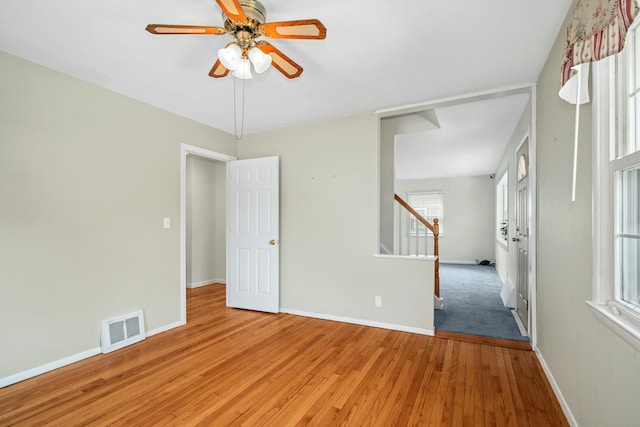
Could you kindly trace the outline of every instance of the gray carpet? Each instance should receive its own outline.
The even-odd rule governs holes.
[[[528,342],[530,338],[521,335],[511,310],[503,305],[500,295],[502,283],[494,267],[490,266],[455,264],[440,264],[440,296],[444,298],[444,309],[435,311],[434,321],[436,330],[461,333],[480,336]]]

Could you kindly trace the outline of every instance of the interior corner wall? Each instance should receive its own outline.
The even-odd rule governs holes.
[[[187,158],[187,166],[186,229],[186,281],[187,287],[195,287],[225,281],[225,268],[220,269],[225,263],[226,239],[225,226],[226,190],[225,163],[190,154]]]
[[[509,281],[515,286],[516,282],[517,254],[513,242],[509,239],[515,234],[516,214],[516,196],[517,176],[516,153],[518,149],[524,140],[529,135],[531,127],[531,113],[532,111],[531,100],[529,100],[513,133],[509,143],[496,170],[496,180],[495,184],[506,170],[508,178],[508,211],[509,231],[507,235],[507,240],[500,244],[495,240],[495,247],[496,269],[501,278],[504,283]],[[494,217],[494,225],[498,219]],[[494,185],[494,194],[496,189]]]
[[[180,186],[181,142],[236,156],[236,145],[233,136],[51,70],[0,52],[0,242],[0,343],[0,379],[33,369],[98,348],[100,344],[100,320],[142,309],[147,331],[180,323]],[[163,229],[163,218],[171,218],[171,229]]]
[[[380,176],[379,180],[380,196],[380,220],[379,229],[380,253],[385,253],[383,247],[392,254],[393,250],[394,236],[393,230],[394,200],[395,158],[395,136],[397,129],[396,122],[388,118],[383,118],[379,120],[379,164]]]
[[[481,176],[459,177],[419,180],[395,180],[395,192],[404,198],[408,192],[443,191],[444,217],[442,223],[442,233],[439,239],[439,250],[441,262],[475,263],[476,260],[494,260],[495,222],[495,180],[486,175]],[[429,254],[433,251],[432,239],[429,243]]]
[[[612,425],[640,425],[638,401],[640,394],[640,354],[595,318],[585,303],[592,296],[591,183],[591,139],[592,135],[591,104],[581,106],[580,145],[578,158],[576,202],[571,202],[571,184],[575,107],[561,100],[558,95],[560,84],[560,68],[566,28],[571,16],[569,12],[539,78],[537,89],[537,159],[538,169],[537,312],[538,350],[549,369],[578,425],[585,427]]]
[[[238,158],[243,159],[278,155],[280,159],[280,292],[281,308],[289,310],[433,330],[433,262],[380,258],[372,256],[378,252],[379,202],[379,119],[371,113],[245,136],[238,147]],[[374,307],[375,296],[382,296],[382,307]]]
[[[215,219],[215,231],[216,235],[215,244],[215,270],[216,274],[215,281],[219,283],[226,283],[226,248],[227,226],[226,222],[227,214],[227,186],[226,163],[219,161],[215,163],[215,209],[214,213]]]

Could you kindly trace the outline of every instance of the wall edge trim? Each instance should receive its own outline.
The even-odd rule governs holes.
[[[98,346],[63,358],[14,374],[1,378],[0,379],[0,389],[57,369],[80,361],[94,356],[102,354],[101,347]],[[167,331],[176,327],[182,326],[183,322],[176,322],[146,332],[147,337]]]
[[[54,370],[91,357],[101,354],[101,347],[98,346],[73,355],[68,356],[21,372],[16,373],[0,379],[0,389],[22,381]]]
[[[280,308],[280,312],[293,315],[333,321],[373,327],[398,331],[407,332],[430,336],[435,336],[435,331],[430,329],[413,327],[411,326],[385,323],[376,321],[339,316],[304,311],[285,308]]]
[[[551,386],[558,400],[564,414],[567,420],[571,427],[580,427],[572,412],[566,400],[563,395],[559,386],[555,379],[540,350],[536,347],[534,351]]]

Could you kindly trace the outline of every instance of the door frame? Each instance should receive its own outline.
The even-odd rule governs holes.
[[[537,88],[536,83],[521,85],[511,86],[455,96],[438,100],[379,110],[375,112],[379,119],[393,116],[469,102],[503,96],[525,93],[530,94],[530,102],[531,112],[528,132],[529,142],[529,210],[530,231],[529,244],[529,264],[530,268],[529,277],[529,336],[532,347],[535,351],[537,344],[537,219],[537,132],[536,128],[537,118]],[[380,230],[378,230],[378,241],[380,241]]]
[[[516,147],[514,153],[514,168],[516,180],[514,184],[514,205],[515,215],[518,215],[518,189],[520,182],[517,177],[518,161],[519,161],[518,154],[525,143],[529,145],[526,152],[527,156],[527,217],[529,228],[529,234],[527,237],[527,254],[529,270],[527,273],[527,332],[533,347],[533,334],[532,330],[533,326],[533,303],[532,299],[536,293],[532,291],[532,285],[531,281],[535,274],[535,269],[531,264],[533,255],[531,251],[531,243],[533,235],[532,220],[533,222],[536,209],[530,205],[535,202],[536,197],[533,197],[531,188],[533,172],[531,165],[531,157],[533,154],[531,147],[531,126],[528,131],[523,137],[522,140]],[[515,253],[516,294],[518,290],[519,267],[518,260],[518,241],[513,246]],[[517,313],[517,303],[515,315],[520,316]]]
[[[528,184],[529,190],[529,223],[530,227],[529,244],[529,303],[529,323],[528,330],[531,344],[534,351],[537,347],[537,224],[537,133],[536,129],[537,117],[537,88],[536,84],[532,84],[530,90],[531,113],[528,136],[529,136],[529,180]]]
[[[186,181],[187,167],[187,155],[195,155],[201,157],[226,163],[238,159],[234,156],[228,155],[203,148],[186,144],[181,144],[180,163],[180,325],[185,325],[187,320],[186,305],[186,211],[186,199],[187,185]]]
[[[528,281],[528,332],[531,345],[534,350],[537,348],[537,190],[537,133],[535,125],[537,121],[537,88],[536,84],[532,84],[529,88],[531,112],[530,121],[527,132],[524,133],[520,143],[516,146],[514,154],[514,167],[517,167],[517,153],[525,142],[528,141],[528,211],[529,223],[528,260],[529,264]],[[517,176],[514,185],[514,197],[517,197]],[[514,200],[514,209],[517,203]]]

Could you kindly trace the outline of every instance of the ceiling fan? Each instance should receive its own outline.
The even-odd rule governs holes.
[[[234,71],[233,75],[238,78],[245,79],[251,78],[250,64],[254,65],[254,70],[259,73],[268,69],[271,64],[286,77],[290,79],[299,77],[303,71],[302,67],[267,41],[255,41],[262,36],[272,38],[295,39],[324,39],[326,35],[326,28],[318,19],[311,19],[266,23],[266,11],[263,5],[257,0],[215,0],[223,11],[224,27],[153,24],[149,24],[146,28],[149,33],[161,35],[192,34],[204,34],[219,35],[230,34],[234,36],[235,41],[230,43],[224,48],[218,51],[218,58],[209,73],[210,77],[219,78],[227,76],[230,70]]]

